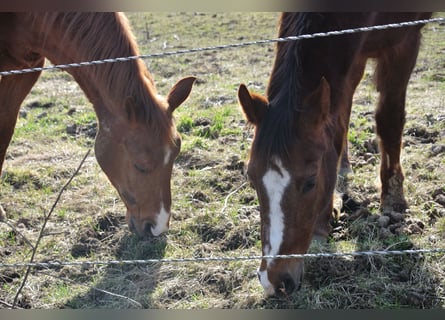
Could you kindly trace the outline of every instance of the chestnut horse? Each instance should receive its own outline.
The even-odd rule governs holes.
[[[158,95],[152,78],[143,62],[139,59],[121,63],[109,63],[100,65],[66,69],[74,78],[93,105],[98,119],[99,126],[95,144],[95,154],[99,164],[120,195],[127,208],[126,218],[130,229],[142,236],[150,233],[156,236],[169,229],[171,199],[170,182],[173,163],[180,150],[180,139],[173,122],[172,113],[189,96],[195,77],[184,78],[174,85],[166,99]],[[45,57],[55,64],[61,64],[138,55],[138,48],[126,17],[119,13],[0,13],[0,71],[44,66]],[[0,84],[0,172],[4,161],[6,150],[12,137],[20,105],[39,77],[40,72],[2,76]]]
[[[267,255],[306,253],[313,236],[325,238],[329,235],[333,206],[333,197],[341,156],[346,149],[346,140],[353,94],[362,77],[367,59],[373,57],[376,61],[376,86],[380,95],[375,117],[380,144],[381,160],[380,174],[381,182],[381,209],[403,211],[407,206],[403,192],[403,177],[400,160],[401,139],[405,116],[405,101],[407,85],[417,57],[421,36],[420,25],[408,27],[338,36],[277,43],[275,61],[268,85],[266,97],[248,91],[245,85],[241,85],[238,92],[238,98],[247,119],[255,128],[248,167],[248,176],[256,190],[260,203],[262,254]],[[282,37],[430,18],[432,13],[283,13],[280,19],[278,36]],[[259,278],[267,296],[282,293],[289,293],[301,285],[303,273],[303,259],[262,259],[258,272]]]

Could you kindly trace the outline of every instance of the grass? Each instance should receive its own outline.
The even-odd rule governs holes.
[[[165,95],[182,76],[193,75],[199,77],[187,102],[175,111],[176,123],[183,140],[181,152],[175,164],[172,180],[173,213],[169,232],[157,239],[140,239],[130,233],[124,219],[125,209],[116,192],[91,155],[62,197],[48,225],[36,259],[68,261],[258,255],[261,251],[258,203],[255,192],[247,182],[244,171],[253,132],[247,127],[236,99],[237,86],[243,82],[256,92],[264,93],[273,61],[273,44],[144,60],[154,78],[159,93]],[[249,309],[308,308],[443,308],[445,279],[442,255],[406,256],[311,258],[306,261],[306,274],[301,290],[286,299],[265,299],[256,275],[258,261],[201,262],[111,266],[68,266],[46,270],[37,268],[32,271],[20,303],[21,307],[44,308],[245,308]],[[350,152],[354,173],[347,185],[350,196],[365,207],[368,216],[354,219],[346,214],[340,215],[328,244],[312,244],[311,252],[330,252],[440,247],[445,238],[445,208],[440,203],[440,195],[445,193],[444,152],[432,152],[433,147],[445,144],[444,82],[442,76],[444,43],[442,39],[444,25],[425,26],[423,45],[409,86],[402,158],[406,178],[405,185],[410,210],[399,232],[389,232],[379,225],[379,190],[376,180],[379,162],[374,131],[373,111],[378,96],[372,84],[372,62],[368,65],[362,82],[356,92],[349,134]],[[93,144],[96,118],[92,107],[71,77],[63,72],[44,72],[24,104],[8,154],[0,182],[0,201],[6,212],[9,225],[0,222],[0,261],[5,262],[22,262],[29,260],[30,248],[23,237],[35,244],[41,225],[59,190],[74,171],[83,156]],[[150,53],[271,38],[275,38],[278,13],[158,13],[128,13],[142,53]],[[24,271],[0,268],[0,301],[10,303],[20,283]]]

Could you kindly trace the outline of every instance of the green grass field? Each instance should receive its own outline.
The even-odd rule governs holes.
[[[172,180],[172,215],[169,232],[157,239],[140,240],[129,231],[124,219],[125,209],[115,190],[100,169],[92,152],[60,200],[46,228],[36,256],[36,261],[103,261],[124,259],[225,257],[261,255],[259,208],[256,195],[247,180],[244,172],[253,130],[247,126],[238,105],[236,94],[239,84],[244,82],[253,91],[264,93],[274,58],[274,44],[266,44],[232,49],[207,51],[145,60],[160,94],[165,95],[176,81],[189,74],[198,78],[189,99],[175,113],[176,123],[183,140],[181,152],[175,164]],[[307,259],[305,277],[301,290],[284,299],[265,299],[255,272],[260,261],[154,263],[143,265],[121,265],[69,266],[33,269],[22,291],[18,306],[22,308],[178,308],[192,309],[213,308],[273,309],[284,308],[444,308],[445,284],[444,254]],[[349,135],[351,161],[355,172],[346,186],[349,195],[363,207],[359,214],[340,214],[327,246],[312,246],[311,252],[326,251],[398,250],[412,248],[443,248],[445,237],[445,24],[429,24],[424,29],[424,38],[417,65],[412,75],[407,98],[407,113],[402,161],[406,177],[405,188],[410,209],[404,220],[398,221],[396,216],[386,225],[380,218],[379,206],[378,167],[380,161],[374,131],[373,111],[377,96],[372,83],[373,68],[371,60],[355,96]],[[0,181],[0,201],[6,212],[6,218],[0,224],[0,263],[27,262],[40,231],[44,216],[48,213],[62,187],[73,173],[86,153],[94,144],[96,118],[92,107],[68,73],[45,72],[24,102]],[[276,38],[279,13],[128,13],[142,54]],[[23,279],[25,268],[2,268],[0,272],[0,307],[9,307]]]

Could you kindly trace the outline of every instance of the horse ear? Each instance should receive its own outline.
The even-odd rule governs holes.
[[[303,102],[304,110],[308,110],[307,114],[310,118],[310,122],[316,125],[323,123],[327,118],[329,114],[330,108],[330,86],[328,82],[325,77],[322,77],[320,81],[319,86],[305,98]]]
[[[169,105],[169,109],[171,113],[180,105],[186,100],[190,93],[193,85],[196,79],[196,77],[190,76],[192,77],[187,77],[180,80],[173,86],[169,93],[167,97],[167,100]]]
[[[238,90],[238,99],[241,106],[244,114],[248,122],[256,126],[261,123],[267,110],[268,103],[267,98],[255,93],[250,93],[245,85],[241,84]]]
[[[143,107],[137,103],[133,97],[132,96],[128,96],[125,100],[125,109],[127,117],[130,123],[136,124],[135,123],[143,121],[144,118],[145,120],[145,111]]]

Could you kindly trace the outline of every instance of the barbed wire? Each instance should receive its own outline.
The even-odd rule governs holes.
[[[385,255],[427,254],[440,253],[445,253],[445,248],[432,248],[430,249],[385,250],[360,251],[354,252],[314,253],[279,255],[268,255],[236,256],[212,257],[168,258],[132,260],[76,261],[60,261],[7,263],[0,263],[0,268],[19,268],[23,267],[46,268],[50,268],[68,266],[78,266],[85,267],[97,265],[142,265],[160,263],[164,264],[169,263],[200,262],[227,262],[253,260],[270,259],[286,259],[327,258],[350,257],[365,257]]]
[[[434,18],[379,25],[366,27],[362,27],[347,29],[294,36],[280,38],[260,40],[229,44],[204,47],[171,51],[149,54],[136,55],[130,56],[104,59],[74,63],[53,65],[45,67],[32,68],[28,68],[17,70],[1,71],[0,76],[16,75],[37,72],[55,70],[63,70],[65,69],[119,62],[125,62],[138,59],[157,58],[165,57],[175,55],[194,53],[208,51],[229,49],[255,45],[260,45],[281,42],[296,41],[306,39],[310,39],[366,32],[375,31],[414,26],[424,24],[438,22],[445,22],[445,18],[439,18]]]

